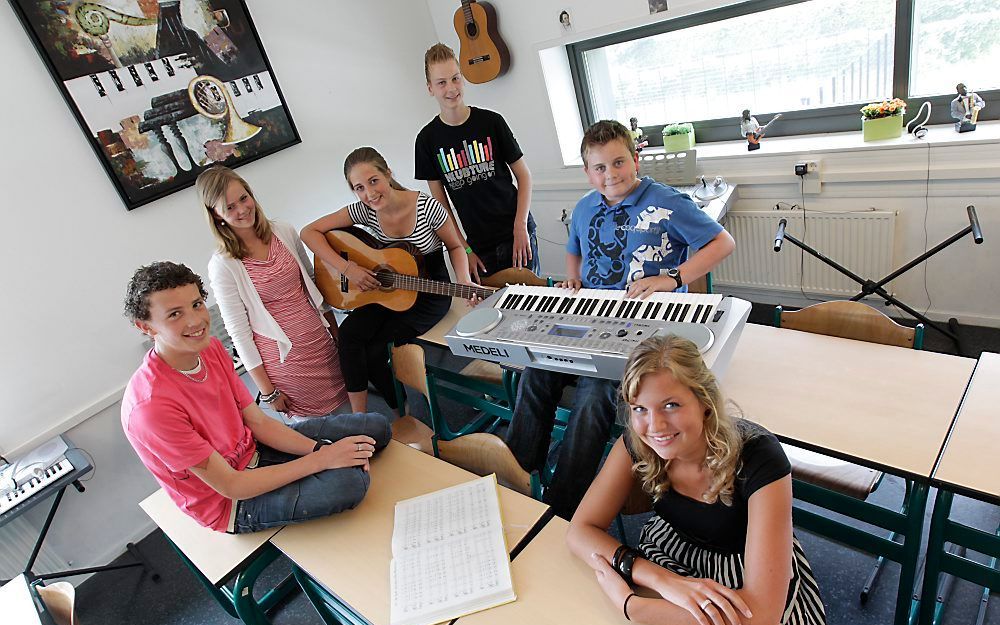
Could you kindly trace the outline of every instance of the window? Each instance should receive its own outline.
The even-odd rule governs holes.
[[[681,18],[568,46],[584,124],[608,117],[624,121],[636,116],[655,146],[660,144],[658,128],[669,122],[694,122],[699,141],[734,140],[740,136],[737,118],[746,107],[763,123],[778,111],[786,116],[769,134],[799,134],[859,129],[861,105],[896,96],[911,100],[910,114],[916,112],[920,97],[931,96],[936,109],[932,124],[949,121],[947,104],[960,81],[979,92],[1000,88],[1000,75],[988,67],[1000,54],[1000,0],[758,0]]]
[[[973,91],[1000,90],[1000,73],[996,69],[996,63],[1000,56],[1000,1],[984,2],[969,0],[916,0],[913,27],[910,73],[910,95],[925,96],[948,93],[954,95],[956,83],[963,82]]]

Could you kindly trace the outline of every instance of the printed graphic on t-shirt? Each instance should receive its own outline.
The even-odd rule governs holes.
[[[448,187],[453,191],[478,182],[488,180],[495,175],[495,165],[492,140],[488,135],[484,141],[474,140],[462,140],[462,148],[457,153],[453,147],[446,152],[444,148],[439,148],[436,155],[438,163]]]
[[[665,235],[672,211],[666,208],[650,206],[644,209],[636,218],[636,222],[633,226],[626,211],[618,210],[609,216],[606,211],[597,211],[588,227],[589,254],[586,260],[588,283],[596,285],[619,285],[625,277],[627,283],[633,282],[649,275],[656,275],[673,249],[671,242]],[[608,226],[607,221],[613,219],[612,236],[606,236]],[[626,259],[626,249],[634,248]],[[647,272],[646,262],[651,264]]]

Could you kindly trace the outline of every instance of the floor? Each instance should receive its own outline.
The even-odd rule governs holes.
[[[148,625],[200,625],[236,623],[211,598],[184,566],[165,540],[161,532],[156,531],[139,544],[139,548],[156,567],[161,576],[160,582],[153,582],[148,574],[127,570],[94,576],[79,587],[77,600],[79,621],[82,625],[141,623]],[[797,532],[818,578],[830,625],[881,625],[892,621],[898,565],[888,563],[878,583],[866,604],[860,604],[859,594],[873,564],[873,558],[804,532]],[[942,621],[946,625],[975,623],[982,596],[982,589],[964,581],[955,581]],[[1000,521],[1000,509],[964,498],[957,498],[953,517],[987,531],[994,531]],[[322,622],[300,592],[278,607],[272,615],[274,625],[318,623]],[[964,327],[960,330],[970,356],[976,357],[980,351],[1000,352],[1000,329]],[[902,496],[902,480],[890,477],[883,481],[871,500],[887,506],[897,506]],[[925,349],[956,354],[956,348],[949,339],[929,329],[925,334]],[[280,559],[260,578],[259,586],[265,588],[278,582],[289,572],[288,562]],[[993,596],[987,611],[985,625],[1000,625],[1000,597]],[[645,518],[640,515],[626,520],[626,537],[634,544]],[[770,323],[773,309],[768,306],[755,306],[750,322]],[[448,353],[428,354],[428,361],[446,365],[461,362]],[[443,414],[470,415],[463,407],[443,405]],[[385,407],[379,398],[373,398],[373,410]],[[424,408],[412,402],[418,417]]]

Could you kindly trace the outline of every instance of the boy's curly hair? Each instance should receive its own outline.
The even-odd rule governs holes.
[[[154,293],[184,286],[191,284],[196,284],[202,298],[206,298],[207,294],[200,276],[185,265],[166,261],[159,261],[137,269],[129,282],[124,302],[124,315],[132,322],[149,320],[150,313],[149,304],[149,298]]]

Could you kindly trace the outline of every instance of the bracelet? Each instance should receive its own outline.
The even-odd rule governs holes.
[[[641,554],[636,550],[628,547],[624,547],[620,554],[616,559],[616,563],[614,567],[621,577],[629,584],[633,584],[633,568],[635,559]]]
[[[326,445],[331,445],[332,441],[328,439],[318,439],[312,451],[315,452],[319,450],[322,447]]]
[[[357,263],[353,263],[355,262],[351,260],[348,260],[347,263],[344,268],[341,272],[342,275],[346,275],[349,270],[351,265]]]
[[[269,394],[265,395],[261,394],[260,400],[265,403],[270,404],[276,400],[282,395],[281,391],[277,387]]]
[[[627,607],[629,600],[637,594],[633,592],[626,598],[623,604],[623,613],[627,621],[631,620],[627,611]]]
[[[466,245],[465,250],[468,256],[469,255],[473,253],[473,248],[472,250],[471,246],[467,246]]]

